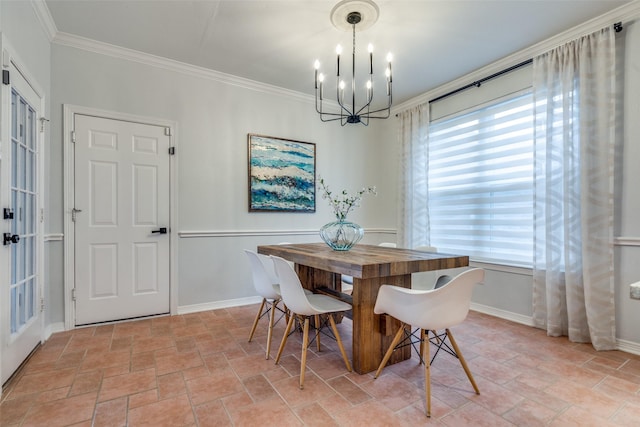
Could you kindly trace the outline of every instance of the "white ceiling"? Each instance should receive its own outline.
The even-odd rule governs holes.
[[[147,53],[313,95],[313,61],[319,58],[326,74],[335,75],[335,46],[340,42],[348,55],[351,50],[351,33],[337,30],[330,22],[330,12],[338,0],[98,0],[45,0],[58,31]],[[495,0],[377,0],[380,12],[379,19],[370,29],[357,33],[357,64],[367,63],[366,45],[371,42],[375,46],[374,73],[383,74],[385,53],[393,51],[394,103],[399,103],[537,43],[620,6],[630,1],[603,0]]]

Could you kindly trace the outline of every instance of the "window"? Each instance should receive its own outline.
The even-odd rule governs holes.
[[[531,266],[533,258],[533,116],[532,93],[528,90],[496,100],[473,109],[431,122],[429,129],[429,159],[428,163],[430,242],[442,252],[465,253],[475,260],[513,265]]]

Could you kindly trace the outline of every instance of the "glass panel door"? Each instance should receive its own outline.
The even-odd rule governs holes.
[[[37,143],[36,112],[16,90],[12,88],[11,99],[12,118],[11,141],[11,152],[12,156],[10,194],[13,216],[11,227],[11,234],[13,238],[11,245],[11,274],[10,293],[11,297],[10,314],[10,331],[12,336],[20,333],[37,315],[37,279],[36,275],[37,255],[36,247],[37,217],[36,212],[37,184],[36,173]]]
[[[4,384],[41,341],[43,329],[41,299],[41,276],[43,245],[43,225],[39,214],[41,202],[41,164],[39,157],[41,148],[39,121],[42,99],[41,92],[24,77],[12,62],[10,66],[10,85],[0,85],[2,108],[10,114],[1,116],[2,121],[0,128],[2,143],[0,147],[2,158],[0,173],[0,207],[4,213],[1,219],[3,240],[4,245],[0,246],[0,298],[1,310],[4,315],[0,317],[0,349],[2,361],[0,365],[0,384]]]

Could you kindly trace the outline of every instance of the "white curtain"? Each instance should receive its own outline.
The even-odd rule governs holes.
[[[412,248],[429,244],[428,184],[427,180],[428,170],[428,152],[427,147],[429,116],[429,104],[424,104],[400,113],[399,140],[401,147],[399,190],[398,234],[397,243],[399,247]]]
[[[596,350],[616,349],[613,265],[613,201],[615,114],[615,32],[607,28],[557,48],[533,59],[535,116],[535,188],[534,192],[535,234],[533,315],[536,326],[546,329],[550,336],[568,335],[571,341],[592,343]]]

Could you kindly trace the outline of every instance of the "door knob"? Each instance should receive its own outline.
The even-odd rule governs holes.
[[[20,236],[16,234],[12,235],[11,233],[4,233],[3,236],[3,245],[9,245],[13,242],[15,244],[19,242],[20,238]]]
[[[166,227],[162,227],[156,230],[152,230],[152,233],[167,234],[167,229]]]

